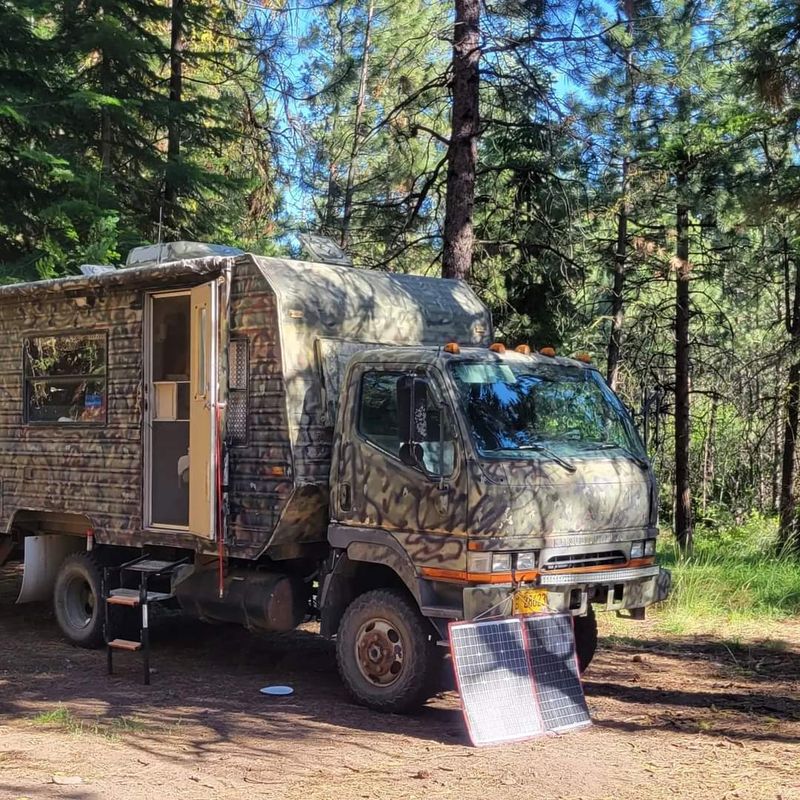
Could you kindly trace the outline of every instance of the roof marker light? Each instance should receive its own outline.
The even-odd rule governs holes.
[[[444,352],[451,354],[456,355],[460,354],[460,347],[458,343],[454,342],[449,342],[443,347]]]
[[[591,355],[585,352],[582,352],[575,354],[574,359],[587,364],[591,364],[592,360]]]
[[[515,352],[525,355],[531,355],[531,347],[526,344],[521,344],[515,347]]]
[[[538,352],[542,355],[552,358],[556,356],[556,352],[555,348],[551,347],[542,347]]]
[[[504,344],[499,342],[495,342],[489,346],[489,350],[498,354],[502,354],[506,352],[506,348]]]

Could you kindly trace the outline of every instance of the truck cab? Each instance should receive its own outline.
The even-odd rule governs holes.
[[[570,612],[575,618],[576,641],[582,669],[589,664],[597,642],[593,607],[641,616],[645,607],[667,597],[670,574],[656,565],[657,493],[655,479],[641,440],[626,409],[589,362],[497,346],[471,347],[450,343],[442,346],[374,349],[353,356],[343,382],[332,461],[329,540],[332,552],[322,589],[323,632],[336,630],[341,675],[355,697],[368,705],[399,710],[424,698],[439,667],[450,621],[542,612]],[[386,569],[370,590],[368,563]]]

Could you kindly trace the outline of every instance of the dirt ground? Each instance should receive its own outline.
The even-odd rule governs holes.
[[[167,614],[154,621],[153,685],[141,686],[138,655],[118,655],[119,674],[106,677],[104,653],[77,649],[62,641],[47,606],[13,607],[15,571],[7,568],[0,577],[0,798],[55,798],[127,800],[218,798],[344,799],[355,798],[539,798],[581,800],[664,798],[800,798],[800,622],[770,627],[770,639],[729,640],[658,635],[650,622],[626,624],[624,636],[606,636],[584,682],[594,726],[577,732],[512,745],[477,749],[468,744],[456,694],[443,695],[413,717],[379,715],[350,704],[338,680],[332,647],[307,629],[288,636],[260,637],[236,628],[207,626]],[[258,693],[268,683],[291,683],[295,695],[274,700]]]

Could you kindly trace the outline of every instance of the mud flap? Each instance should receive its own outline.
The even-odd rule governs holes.
[[[17,604],[50,600],[58,570],[67,555],[85,550],[85,541],[79,537],[59,535],[45,535],[41,536],[29,536],[24,539],[24,563],[23,580]]]

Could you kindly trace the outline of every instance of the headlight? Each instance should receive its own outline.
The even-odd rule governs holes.
[[[467,557],[468,571],[472,573],[500,573],[512,571],[512,560],[514,556],[510,553],[500,552],[469,552]],[[527,571],[535,568],[536,552],[517,553],[516,570]]]
[[[536,565],[536,552],[523,552],[516,555],[516,571],[529,571],[535,569]]]
[[[488,573],[492,571],[492,552],[469,552],[467,557],[468,571],[472,573]]]
[[[656,539],[647,539],[644,544],[644,556],[651,556],[655,555],[656,547]]]
[[[642,558],[644,554],[644,542],[639,541],[631,543],[630,556],[631,559],[635,559]]]
[[[494,553],[492,561],[492,572],[510,572],[511,570],[512,557],[510,553]]]

